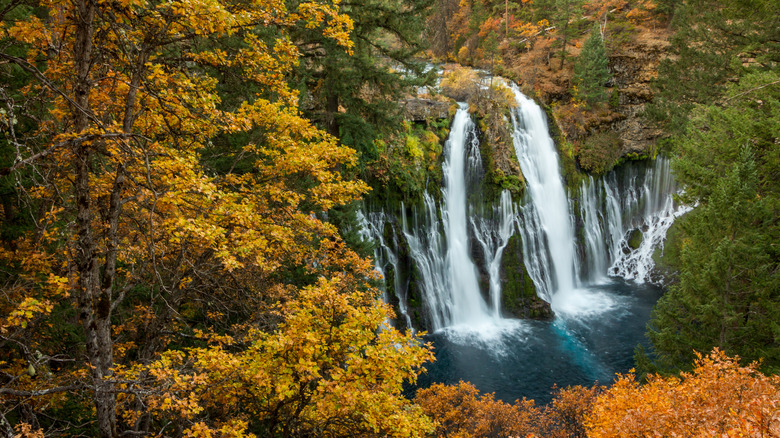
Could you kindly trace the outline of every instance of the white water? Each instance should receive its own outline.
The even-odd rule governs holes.
[[[385,302],[389,301],[388,292],[392,291],[398,299],[398,310],[405,321],[406,327],[414,333],[414,328],[408,310],[408,297],[403,283],[402,272],[399,268],[398,258],[393,249],[398,247],[397,236],[393,236],[394,242],[389,245],[385,242],[384,233],[386,218],[384,212],[369,213],[368,217],[361,211],[357,211],[357,220],[359,227],[358,233],[364,242],[373,241],[379,243],[374,251],[375,269],[381,274],[385,284]],[[388,268],[392,269],[393,275],[393,283],[391,290],[386,283]]]
[[[652,278],[654,265],[653,254],[657,249],[662,250],[666,233],[676,218],[690,210],[689,206],[679,205],[674,202],[673,196],[678,190],[669,168],[669,160],[660,156],[644,173],[639,174],[629,168],[624,178],[624,190],[616,190],[620,183],[613,172],[600,185],[591,178],[580,187],[579,202],[585,219],[586,251],[589,255],[588,272],[591,281],[604,279],[606,274],[641,283],[648,281],[660,282],[661,278]],[[632,249],[627,243],[633,230],[642,234],[641,242],[638,248]],[[597,210],[603,205],[603,210]]]
[[[624,181],[619,184],[614,171],[599,181],[591,178],[580,187],[577,200],[582,227],[583,246],[579,252],[574,235],[573,216],[559,168],[558,153],[548,132],[545,114],[537,104],[525,96],[513,85],[513,89],[519,106],[513,115],[515,149],[527,184],[526,203],[522,210],[524,261],[541,297],[550,302],[557,314],[584,316],[596,314],[611,309],[616,303],[595,286],[609,282],[608,275],[640,283],[650,280],[654,269],[653,253],[662,246],[666,233],[675,218],[689,210],[686,206],[676,206],[672,197],[677,190],[666,159],[658,158],[652,167],[643,173],[630,166]],[[630,249],[628,240],[634,228],[642,232],[642,241],[637,249]]]
[[[545,114],[534,101],[524,96],[515,85],[512,86],[519,106],[512,114],[514,146],[520,166],[526,181],[526,203],[522,210],[523,222],[524,259],[528,270],[543,299],[550,302],[556,292],[575,290],[575,259],[573,226],[569,211],[569,203],[560,174],[558,155],[553,142],[549,135]]]
[[[509,191],[505,190],[501,193],[500,204],[493,208],[493,216],[492,221],[482,216],[472,215],[471,222],[477,240],[481,246],[486,257],[486,265],[490,280],[490,298],[493,317],[497,319],[501,318],[501,292],[500,269],[503,252],[510,239],[516,232],[518,216]]]
[[[486,304],[481,297],[476,268],[470,257],[468,231],[466,192],[466,171],[467,141],[476,138],[473,134],[474,126],[466,108],[460,108],[455,116],[446,146],[447,152],[445,162],[443,166],[445,186],[443,190],[444,200],[442,215],[448,247],[447,254],[449,277],[450,318],[445,322],[445,326],[467,324],[471,325],[488,323],[492,318],[489,314]]]

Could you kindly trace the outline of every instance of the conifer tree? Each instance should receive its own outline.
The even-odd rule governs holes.
[[[683,200],[699,206],[681,220],[681,249],[680,280],[659,302],[651,321],[649,334],[662,369],[675,369],[692,362],[694,349],[704,353],[717,346],[730,355],[737,354],[748,360],[763,360],[762,367],[776,373],[780,368],[780,332],[776,322],[780,316],[780,250],[776,244],[780,235],[777,217],[779,203],[777,176],[780,171],[780,151],[777,147],[780,105],[780,81],[774,72],[745,76],[741,84],[730,87],[721,106],[698,107],[694,113],[688,134],[678,141],[674,166],[678,179],[687,187]]]
[[[604,87],[611,77],[608,67],[608,61],[604,44],[600,34],[596,28],[594,28],[585,43],[574,67],[574,75],[577,86],[577,97],[585,101],[590,105],[607,100],[607,94]]]

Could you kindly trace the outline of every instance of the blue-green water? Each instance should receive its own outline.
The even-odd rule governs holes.
[[[497,398],[509,402],[526,397],[541,404],[550,401],[552,386],[564,387],[575,385],[591,386],[595,383],[607,384],[613,380],[615,373],[624,373],[633,367],[633,351],[640,342],[647,347],[645,328],[653,306],[662,293],[661,289],[653,285],[614,280],[608,284],[590,287],[577,293],[576,299],[564,298],[566,302],[553,304],[558,316],[552,321],[504,320],[494,326],[451,328],[426,336],[435,346],[436,362],[428,365],[427,370],[419,379],[418,387],[426,387],[437,382],[454,384],[461,380],[471,382],[482,392],[494,392]]]

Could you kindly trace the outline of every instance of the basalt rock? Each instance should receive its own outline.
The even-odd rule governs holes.
[[[419,98],[411,98],[400,102],[404,109],[404,118],[409,121],[416,122],[424,122],[433,119],[437,120],[450,118],[449,110],[451,102],[444,100],[439,100]]]

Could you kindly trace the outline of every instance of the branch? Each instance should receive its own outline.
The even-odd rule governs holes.
[[[86,141],[92,141],[100,139],[115,138],[119,138],[144,137],[137,134],[127,133],[107,133],[103,134],[92,134],[78,138],[70,139],[64,141],[53,145],[48,148],[25,159],[18,161],[10,167],[0,169],[0,176],[6,175],[34,161],[47,156],[62,147],[70,144],[77,145]]]
[[[7,394],[12,396],[25,397],[35,397],[81,389],[85,387],[82,385],[71,385],[65,386],[55,387],[43,390],[35,390],[29,391],[19,390],[8,388],[0,388],[0,394]]]
[[[63,91],[57,87],[39,70],[25,59],[10,55],[0,52],[0,57],[12,62],[32,74],[42,83],[47,87],[67,100],[69,104],[84,114],[102,128],[104,124],[86,109],[82,107]]]
[[[748,90],[733,96],[725,100],[724,99],[724,104],[736,98],[757,90],[776,84],[780,83],[780,80],[762,85]]]

